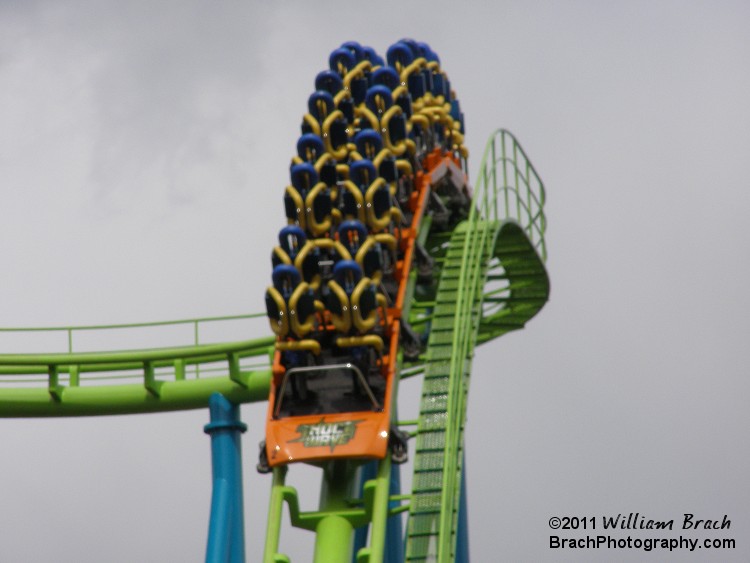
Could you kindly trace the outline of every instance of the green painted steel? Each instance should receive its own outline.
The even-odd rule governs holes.
[[[455,420],[459,417],[462,400],[461,386],[468,376],[470,343],[465,338],[471,335],[471,316],[477,287],[466,298],[466,288],[461,276],[465,250],[469,253],[467,262],[472,270],[482,270],[486,246],[466,246],[468,222],[463,222],[453,233],[442,267],[425,360],[425,370],[416,441],[414,475],[412,483],[412,498],[407,529],[406,561],[437,560],[450,560],[452,553],[452,519],[457,507],[453,506],[456,487],[455,481],[463,442],[456,434],[463,429],[455,427]]]
[[[189,328],[192,334],[192,345],[201,345],[201,329],[219,323],[230,321],[244,321],[252,319],[266,319],[266,313],[256,313],[238,315],[206,317],[190,319],[118,324],[100,325],[64,326],[56,327],[28,327],[6,328],[0,327],[0,333],[35,333],[60,334],[64,336],[67,343],[67,348],[65,352],[72,353],[76,351],[74,344],[78,342],[77,338],[81,337],[88,333],[95,332],[100,333],[104,331],[121,331],[127,329],[139,329],[165,327],[184,326]]]
[[[544,264],[523,229],[515,222],[505,222],[498,230],[488,266],[482,300],[482,306],[477,337],[477,344],[481,344],[511,331],[521,329],[543,306],[549,298],[549,280]]]
[[[284,465],[273,468],[273,478],[269,502],[269,507],[267,519],[267,525],[264,556],[263,563],[288,563],[289,559],[286,555],[279,553],[279,547],[284,499],[288,489],[285,485],[285,477],[289,467]],[[294,493],[296,499],[296,491]]]
[[[315,529],[316,538],[314,556],[313,561],[317,563],[351,563],[352,553],[354,527],[354,519],[341,512],[350,508],[349,501],[357,495],[355,491],[357,464],[349,461],[335,461],[324,466],[320,497],[319,510],[320,517]]]
[[[66,337],[67,351],[59,353],[13,354],[0,354],[0,417],[34,417],[127,414],[205,408],[212,393],[218,392],[234,403],[267,400],[270,379],[270,356],[274,341],[272,337],[214,344],[200,344],[200,328],[213,323],[261,318],[261,314],[150,323],[77,327],[2,329],[4,335],[60,333]],[[74,349],[74,337],[86,333],[97,335],[131,329],[149,330],[159,327],[172,327],[181,325],[189,330],[188,343],[184,346],[101,352],[79,352]]]
[[[500,129],[491,137],[485,152],[469,218],[455,229],[448,240],[434,241],[431,246],[444,248],[440,280],[430,316],[431,328],[425,358],[424,379],[417,432],[413,485],[407,529],[406,561],[455,561],[463,450],[463,435],[472,356],[475,345],[520,327],[540,310],[549,296],[549,281],[542,262],[546,259],[544,201],[544,187],[520,146],[509,132]]]
[[[390,495],[390,458],[380,462],[376,478],[366,481],[361,498],[355,498],[355,484],[359,461],[340,461],[325,465],[319,510],[300,512],[298,494],[295,488],[285,485],[286,467],[274,468],[268,516],[264,563],[282,563],[288,561],[288,557],[280,551],[280,536],[282,525],[283,504],[287,505],[292,526],[316,533],[315,563],[324,563],[345,558],[348,563],[353,559],[351,553],[353,529],[372,524],[371,533],[373,537],[369,546],[360,550],[356,555],[356,563],[381,562],[384,550],[385,522],[389,516],[403,512],[408,509],[408,505],[389,507],[390,502],[403,500],[409,496]]]

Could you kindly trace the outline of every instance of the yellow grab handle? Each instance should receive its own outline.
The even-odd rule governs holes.
[[[267,288],[267,294],[271,296],[279,311],[279,320],[269,318],[269,323],[272,331],[281,338],[285,337],[289,330],[287,310],[286,303],[278,290],[275,287],[271,286]]]
[[[294,203],[296,208],[297,217],[297,221],[302,229],[306,229],[305,210],[305,206],[301,196],[297,190],[292,186],[287,186],[285,192],[286,194],[290,196]],[[289,224],[294,224],[294,219],[289,219]]]
[[[342,312],[340,315],[331,311],[331,319],[334,326],[338,331],[345,333],[349,331],[351,327],[351,316],[349,308],[349,300],[346,293],[340,285],[333,280],[328,281],[328,287],[337,298],[341,304]]]

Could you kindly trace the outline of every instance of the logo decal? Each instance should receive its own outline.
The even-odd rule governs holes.
[[[301,442],[305,448],[330,446],[331,453],[336,446],[347,444],[355,435],[357,426],[362,420],[326,423],[322,417],[319,423],[311,424],[301,424],[295,429],[300,435],[300,437],[289,442]]]

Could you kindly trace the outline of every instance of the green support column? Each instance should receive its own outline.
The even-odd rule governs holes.
[[[350,563],[351,559],[353,526],[346,518],[334,515],[323,517],[316,528],[316,532],[315,555],[314,559],[315,563]]]
[[[267,520],[267,530],[264,557],[263,559],[264,563],[288,563],[289,559],[284,555],[278,553],[281,527],[284,498],[285,478],[288,468],[287,466],[278,466],[273,469],[273,481],[269,503],[269,508]]]
[[[371,527],[370,532],[371,537],[370,542],[370,551],[368,561],[374,563],[383,561],[385,549],[389,503],[391,459],[388,456],[379,462],[376,477]]]
[[[316,526],[316,537],[314,563],[351,563],[352,555],[354,526],[347,518],[334,514],[323,517]],[[319,512],[342,510],[347,510],[351,508],[349,501],[356,496],[357,467],[350,462],[340,461],[329,463],[324,469],[324,476],[321,488]]]

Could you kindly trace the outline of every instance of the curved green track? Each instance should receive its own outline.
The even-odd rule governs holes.
[[[388,516],[408,510],[405,561],[455,561],[458,530],[466,405],[475,346],[522,327],[542,308],[550,292],[546,269],[544,186],[514,136],[500,129],[489,139],[476,184],[470,217],[448,233],[431,233],[423,243],[435,260],[439,282],[434,293],[414,294],[408,317],[415,328],[429,327],[427,348],[417,361],[402,364],[401,378],[422,374],[424,378],[413,449],[414,475],[411,495],[389,495],[390,458],[379,463],[374,478],[365,482],[361,499],[352,502],[348,489],[330,497],[333,503],[313,513],[300,513],[295,490],[284,485],[285,468],[274,472],[265,561],[287,561],[278,551],[282,503],[287,504],[295,526],[320,532],[321,527],[343,526],[348,531],[362,525],[370,526],[370,544],[358,552],[357,561],[382,561]],[[0,354],[0,417],[44,417],[139,413],[204,408],[215,391],[235,403],[267,400],[270,377],[269,361],[274,339],[270,337],[242,341],[200,344],[199,329],[209,324],[258,318],[264,315],[241,316],[120,326],[43,329],[0,329],[0,336],[20,337],[30,332],[58,333],[67,343],[62,353]],[[168,348],[76,353],[72,340],[82,333],[151,328],[182,325],[191,336],[185,345]],[[340,481],[353,482],[356,469],[351,463],[327,467],[324,488]],[[330,546],[319,542],[317,562]]]
[[[55,353],[0,354],[0,417],[36,417],[129,414],[205,408],[212,393],[219,392],[235,403],[267,400],[269,390],[270,370],[269,356],[273,348],[274,337],[267,337],[244,341],[200,344],[200,331],[214,325],[265,317],[259,314],[125,325],[19,329],[0,329],[0,337],[19,337],[38,334],[49,341],[51,336],[64,343],[68,351]],[[93,333],[100,336],[108,333],[125,338],[133,331],[151,332],[159,340],[159,329],[183,329],[185,345],[167,348],[92,352],[77,352],[74,343]]]

